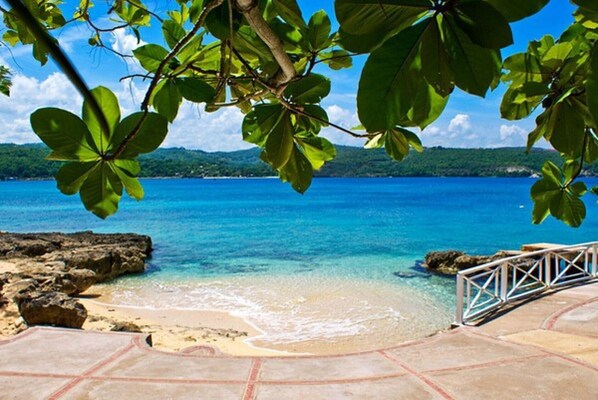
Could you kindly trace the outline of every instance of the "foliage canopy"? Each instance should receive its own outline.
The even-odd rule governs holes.
[[[529,135],[528,150],[543,137],[562,155],[562,166],[547,160],[542,170],[542,177],[530,190],[534,202],[533,221],[538,224],[550,214],[571,226],[579,226],[585,217],[586,208],[581,198],[590,191],[578,178],[584,166],[593,164],[598,157],[598,7],[593,0],[570,0],[576,5],[575,22],[557,39],[547,36],[530,43],[527,51],[502,60],[501,50],[513,43],[510,24],[540,11],[549,0],[335,0],[335,13],[341,28],[333,33],[330,17],[323,10],[306,17],[295,0],[176,0],[168,12],[158,14],[150,10],[142,0],[112,0],[97,6],[89,0],[81,0],[75,14],[66,19],[59,0],[5,0],[12,8],[2,10],[6,28],[2,40],[11,45],[31,45],[33,57],[43,65],[51,55],[85,98],[81,118],[63,110],[48,108],[38,110],[30,117],[33,130],[52,150],[49,159],[67,161],[57,174],[58,188],[65,194],[79,193],[86,208],[103,219],[117,211],[123,188],[133,199],[143,198],[138,155],[151,152],[161,144],[183,101],[203,104],[209,113],[224,107],[238,107],[245,115],[242,125],[243,139],[261,148],[261,158],[300,194],[308,190],[314,173],[336,156],[335,146],[319,135],[321,128],[331,126],[351,136],[363,138],[366,148],[384,148],[390,157],[400,162],[413,150],[424,151],[415,129],[422,129],[439,118],[455,88],[481,98],[502,83],[509,85],[500,108],[503,119],[516,120],[536,114],[536,127]],[[134,57],[146,73],[126,77],[149,82],[138,113],[121,118],[117,99],[110,90],[101,86],[90,91],[60,48],[50,31],[75,23],[88,25],[92,33],[88,45],[102,48],[124,58]],[[361,126],[351,131],[330,122],[320,102],[330,94],[331,79],[313,71],[320,63],[334,70],[350,68],[355,54],[368,54],[359,82],[357,108]],[[106,37],[118,29],[127,28],[141,41],[150,26],[160,25],[163,37],[159,42],[140,45],[131,55],[119,53],[105,45]],[[0,66],[0,92],[9,95],[10,71]],[[110,24],[106,27],[106,18],[97,17],[108,13]]]

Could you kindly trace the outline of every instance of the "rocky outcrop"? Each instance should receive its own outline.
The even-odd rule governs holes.
[[[87,311],[84,306],[71,297],[63,293],[57,292],[40,292],[34,291],[19,294],[14,299],[17,304],[19,312],[24,321],[30,326],[39,325],[49,325],[72,328],[81,328],[87,317]]]
[[[447,251],[436,251],[428,253],[425,257],[425,268],[431,272],[446,275],[455,275],[461,270],[470,268],[517,254],[513,252],[503,251],[497,252],[496,254],[487,256],[475,255],[469,255],[463,252],[454,250],[449,250]]]
[[[24,234],[0,233],[0,302],[14,300],[22,317],[28,325],[51,325],[78,328],[82,326],[87,314],[85,308],[70,296],[75,296],[83,292],[96,283],[108,281],[125,274],[138,273],[145,271],[145,262],[152,250],[151,239],[147,236],[132,234],[93,234],[91,231],[71,234],[54,233]]]

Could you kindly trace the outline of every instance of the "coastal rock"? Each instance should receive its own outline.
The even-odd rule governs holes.
[[[21,316],[28,326],[43,325],[49,325],[72,328],[81,328],[87,316],[87,311],[84,306],[64,293],[52,292],[30,292],[18,295],[15,299]]]
[[[126,322],[115,322],[110,330],[112,331],[121,332],[126,332],[141,333],[142,331],[140,327],[134,323],[125,321]]]
[[[87,315],[85,308],[75,300],[70,297],[82,293],[95,283],[108,281],[125,274],[144,272],[146,259],[150,256],[152,249],[151,239],[147,236],[132,234],[94,234],[90,231],[70,234],[54,233],[15,234],[0,232],[0,303],[14,301],[22,317],[28,325],[44,324],[77,328],[81,327]]]
[[[437,251],[428,253],[425,257],[425,262],[424,266],[428,271],[445,275],[456,275],[459,271],[481,265],[500,259],[514,255],[515,253],[504,251],[500,251],[492,255],[468,255],[463,252],[454,250],[449,250],[447,251]]]

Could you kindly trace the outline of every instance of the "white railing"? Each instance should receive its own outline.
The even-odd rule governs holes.
[[[598,241],[576,245],[557,247],[518,255],[460,271],[457,276],[457,312],[456,323],[460,325],[480,318],[510,302],[558,287],[591,280],[598,278]]]

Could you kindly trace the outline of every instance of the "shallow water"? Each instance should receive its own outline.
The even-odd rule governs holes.
[[[312,341],[342,342],[347,337],[368,339],[382,337],[391,342],[422,336],[447,326],[453,315],[454,283],[452,279],[428,275],[415,265],[428,251],[455,248],[474,253],[492,253],[500,249],[517,249],[524,243],[537,242],[574,243],[595,240],[598,226],[598,207],[593,199],[587,202],[588,216],[582,228],[573,229],[551,220],[539,226],[531,225],[530,179],[482,178],[400,178],[394,179],[317,179],[306,195],[299,195],[275,179],[180,180],[145,180],[146,199],[139,203],[125,198],[118,214],[104,222],[85,212],[77,197],[64,197],[58,193],[53,182],[0,182],[0,231],[59,231],[136,232],[151,235],[156,247],[148,274],[119,280],[112,285],[114,301],[122,304],[163,308],[192,308],[225,310],[245,318],[265,334],[258,339],[260,345],[275,347],[293,346],[304,349]]]

